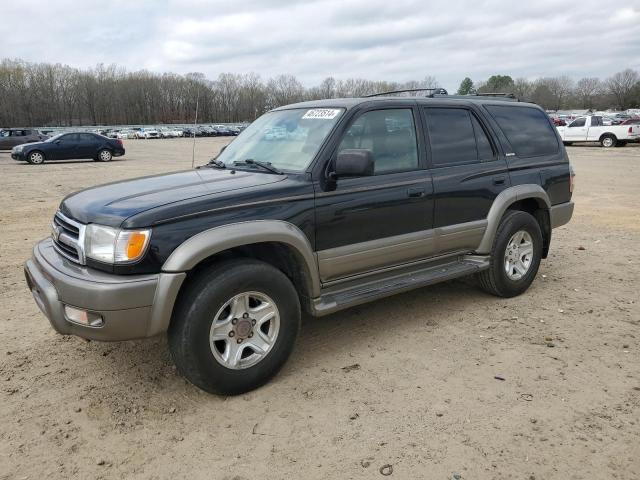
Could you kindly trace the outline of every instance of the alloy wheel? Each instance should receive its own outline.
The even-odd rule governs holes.
[[[227,368],[236,370],[248,368],[262,361],[273,347],[277,339],[280,326],[280,317],[278,309],[274,301],[265,294],[257,292],[246,292],[236,295],[225,303],[218,311],[213,320],[210,331],[210,347],[214,357],[220,364]]]
[[[505,250],[504,259],[504,265],[505,271],[509,279],[517,281],[523,278],[528,271],[532,263],[534,253],[532,236],[525,230],[520,230],[512,235]]]

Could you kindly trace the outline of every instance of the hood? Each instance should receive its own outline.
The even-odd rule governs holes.
[[[155,208],[200,197],[207,197],[225,192],[236,191],[283,181],[286,176],[235,170],[236,171],[207,168],[200,169],[140,178],[93,187],[70,195],[61,202],[60,209],[64,215],[83,223],[96,223],[114,227],[118,227],[129,217]]]

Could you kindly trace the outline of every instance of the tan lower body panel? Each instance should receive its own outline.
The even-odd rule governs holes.
[[[431,257],[452,251],[463,250],[473,251],[479,244],[483,236],[487,224],[486,219],[452,226],[443,227],[390,237],[329,249],[317,252],[321,281],[326,282],[353,275],[378,269]]]

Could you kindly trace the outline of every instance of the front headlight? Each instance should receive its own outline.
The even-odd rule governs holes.
[[[126,263],[135,261],[141,258],[145,251],[149,242],[151,230],[121,230],[94,224],[90,224],[86,226],[85,237],[85,256],[101,262],[110,263]]]
[[[13,149],[14,152],[16,153],[21,152],[24,148],[24,146],[22,145],[18,145],[20,146],[15,146]]]

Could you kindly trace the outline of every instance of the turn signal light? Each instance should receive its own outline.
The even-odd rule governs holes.
[[[145,234],[138,232],[134,232],[129,237],[126,249],[127,257],[130,259],[136,259],[143,253],[146,242],[147,237]]]

